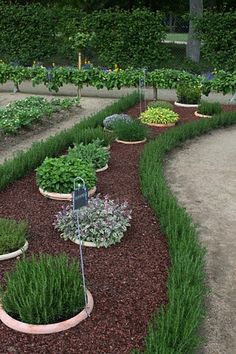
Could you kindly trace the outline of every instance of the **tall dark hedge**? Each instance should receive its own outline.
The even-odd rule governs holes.
[[[163,18],[161,14],[157,12],[153,12],[147,9],[136,9],[132,11],[128,11],[116,9],[107,9],[109,10],[97,11],[84,17],[80,27],[81,31],[90,32],[95,32],[96,35],[94,43],[94,48],[99,62],[106,66],[113,66],[117,64],[123,68],[130,67],[147,67],[151,69],[158,66],[158,63],[164,60],[168,54],[166,49],[161,42],[165,37],[165,28]]]
[[[69,51],[68,42],[69,36],[73,35],[80,21],[80,11],[72,8],[61,8],[54,6],[45,6],[38,4],[32,4],[24,5],[14,4],[8,5],[0,0],[0,58],[10,62],[16,62],[20,64],[31,64],[34,60],[41,61],[58,54],[63,55],[67,55]]]

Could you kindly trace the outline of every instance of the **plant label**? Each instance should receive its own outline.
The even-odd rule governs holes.
[[[88,205],[88,192],[86,186],[80,186],[74,190],[73,193],[73,209],[74,211],[78,210],[83,207]]]

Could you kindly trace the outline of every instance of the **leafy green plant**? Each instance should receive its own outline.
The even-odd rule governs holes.
[[[50,102],[46,99],[42,97],[36,96],[30,96],[25,99],[16,101],[9,104],[7,106],[0,109],[0,131],[5,134],[16,134],[20,128],[29,126],[33,123],[41,121],[46,115],[51,116],[53,112],[54,112],[63,108],[65,109],[70,107],[74,105],[78,105],[79,99],[67,99],[59,100],[61,99],[53,100]]]
[[[88,189],[89,190],[93,188],[96,184],[96,174],[94,169],[92,165],[85,162],[80,159],[71,159],[66,156],[61,156],[57,158],[45,158],[44,162],[36,170],[36,177],[37,185],[44,190],[50,192],[69,193],[73,192],[74,180],[77,176],[83,178]]]
[[[212,115],[216,114],[221,113],[222,110],[221,105],[219,102],[213,102],[201,101],[199,106],[198,107],[197,112],[204,115]]]
[[[18,261],[14,270],[5,274],[5,278],[6,284],[5,289],[1,291],[1,302],[5,311],[15,319],[26,323],[35,324],[49,324],[58,322],[69,319],[79,313],[84,307],[84,295],[82,277],[79,271],[79,265],[77,261],[69,259],[66,255],[62,255],[53,256],[45,254],[40,255]]]
[[[201,88],[200,86],[192,85],[188,85],[184,83],[179,83],[176,90],[177,97],[177,101],[180,103],[191,104],[197,104],[200,102],[201,94]]]
[[[173,107],[173,104],[169,103],[171,102],[165,101],[154,101],[150,103],[149,102],[148,107],[155,108],[162,108],[171,109],[172,111]]]
[[[158,107],[158,108],[151,107],[147,107],[149,108],[145,111],[141,113],[140,118],[141,122],[148,124],[166,124],[175,123],[177,122],[179,118],[178,114],[167,108]]]
[[[121,121],[117,121],[114,125],[114,131],[117,136],[118,139],[121,140],[131,142],[139,141],[143,140],[147,137],[148,133],[147,128],[145,125],[140,122],[136,120],[129,121],[123,120],[119,120]]]
[[[10,219],[0,218],[0,255],[13,252],[23,247],[26,241],[27,229],[27,225],[25,221],[20,221],[18,222],[14,220]]]
[[[122,114],[114,114],[106,117],[103,122],[103,126],[107,129],[109,130],[113,130],[116,122],[122,120],[129,121],[133,119],[129,116],[129,115],[121,113]]]
[[[92,164],[95,169],[99,169],[104,167],[108,162],[110,154],[108,150],[104,149],[99,139],[97,139],[86,145],[82,143],[76,145],[72,148],[68,148],[68,158],[76,159],[78,158],[89,164]]]
[[[106,195],[103,200],[98,196],[95,198],[89,198],[88,206],[80,209],[79,218],[81,240],[95,243],[97,247],[108,247],[114,244],[121,242],[124,233],[130,225],[131,216],[131,212],[128,208],[127,202],[121,204],[112,200]],[[77,238],[77,227],[76,216],[71,206],[63,206],[61,211],[56,215],[55,228],[59,230],[61,237],[65,240],[71,239],[74,240]]]

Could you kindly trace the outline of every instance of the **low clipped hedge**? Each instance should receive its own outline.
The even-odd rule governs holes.
[[[116,102],[95,114],[94,114],[80,122],[70,129],[65,130],[49,138],[45,141],[34,143],[30,149],[25,152],[21,152],[13,159],[7,161],[0,165],[0,190],[2,190],[8,185],[16,180],[21,178],[31,171],[36,168],[42,163],[46,156],[51,157],[57,156],[64,151],[75,142],[84,142],[85,138],[85,134],[84,130],[88,128],[88,133],[91,137],[91,129],[101,127],[104,118],[109,115],[122,112],[133,105],[138,102],[140,98],[138,93],[134,92],[133,94],[123,97]],[[99,129],[99,137],[101,137],[101,132]]]
[[[163,161],[167,153],[187,140],[206,133],[214,129],[229,126],[236,123],[236,112],[229,112],[216,115],[211,121],[206,119],[189,123],[168,131],[145,146],[140,162],[140,179],[142,192],[159,219],[163,233],[167,236],[171,261],[167,285],[169,302],[166,306],[161,308],[159,312],[155,314],[149,325],[143,353],[148,354],[187,354],[194,353],[203,340],[197,332],[204,316],[204,299],[207,293],[205,281],[204,259],[205,251],[199,242],[196,228],[187,212],[178,204],[177,200],[170,190],[165,179],[163,169]]]

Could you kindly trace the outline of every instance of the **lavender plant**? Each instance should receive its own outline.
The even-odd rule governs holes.
[[[82,241],[87,241],[95,243],[97,247],[108,247],[121,241],[124,233],[130,225],[131,215],[131,210],[128,209],[128,202],[118,203],[106,196],[102,199],[98,196],[90,199],[87,207],[80,208],[79,217],[81,237]],[[56,215],[56,219],[54,223],[55,228],[60,231],[60,236],[65,240],[72,239],[76,239],[77,235],[76,234],[77,227],[76,220],[76,216],[71,206],[62,206],[61,211]]]
[[[114,126],[114,124],[118,121],[131,121],[132,119],[129,115],[125,114],[112,114],[114,115],[107,116],[103,121],[103,125],[106,129],[113,130]]]

